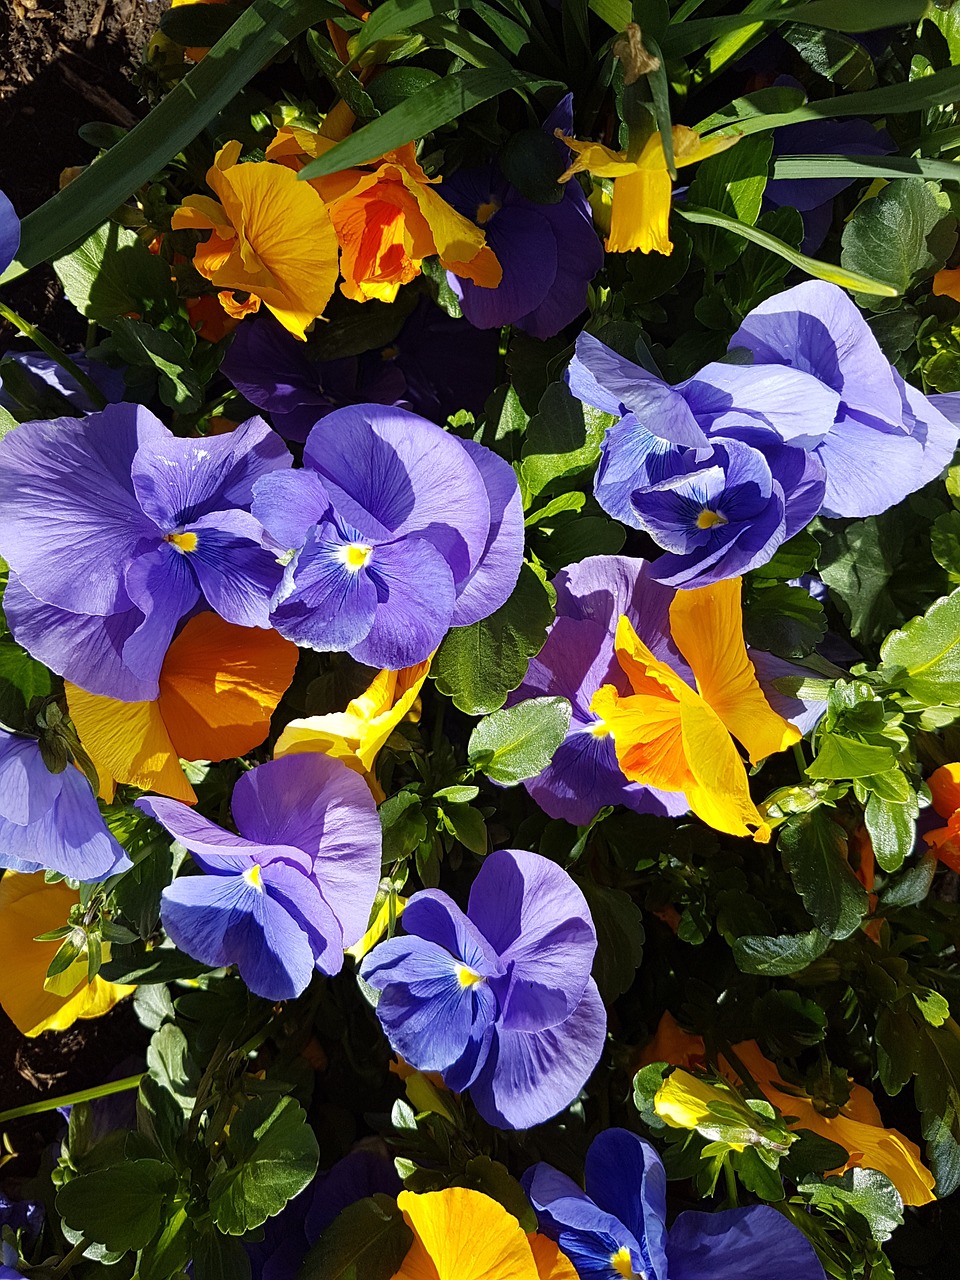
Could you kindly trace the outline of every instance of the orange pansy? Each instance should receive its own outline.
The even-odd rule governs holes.
[[[190,619],[168,649],[160,675],[158,699],[150,702],[122,702],[66,685],[68,707],[85,750],[97,768],[104,798],[112,799],[115,783],[122,782],[193,804],[197,798],[180,765],[179,758],[217,761],[244,755],[267,738],[272,713],[292,680],[298,657],[297,647],[272,631],[241,627],[226,622],[215,613],[207,612]]]
[[[193,263],[199,272],[221,290],[221,304],[236,319],[264,304],[295,337],[305,341],[305,328],[321,315],[332,294],[338,276],[338,242],[325,205],[308,183],[300,183],[287,167],[266,162],[238,163],[242,144],[231,141],[220,150],[207,174],[207,183],[219,198],[219,202],[206,196],[189,196],[172,217],[172,228],[210,230],[209,238],[196,247]],[[250,295],[245,301],[232,298],[234,290]]]
[[[926,833],[923,838],[939,860],[954,871],[960,872],[960,762],[944,764],[929,777],[928,782],[935,811],[947,821],[947,825]]]

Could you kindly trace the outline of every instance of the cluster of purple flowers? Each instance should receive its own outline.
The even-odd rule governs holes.
[[[940,474],[954,455],[960,432],[939,406],[904,382],[883,354],[870,328],[850,299],[837,286],[810,281],[773,297],[750,312],[729,343],[729,360],[711,363],[675,387],[620,356],[586,333],[580,336],[566,379],[576,397],[618,418],[604,440],[594,491],[600,504],[614,517],[649,534],[665,551],[652,568],[654,578],[667,585],[689,588],[740,575],[767,562],[779,546],[817,516],[866,516],[880,514]]]

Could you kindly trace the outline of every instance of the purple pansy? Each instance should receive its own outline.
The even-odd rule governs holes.
[[[4,192],[0,189],[0,275],[4,272],[14,259],[18,251],[20,243],[20,221],[11,202]]]
[[[239,835],[225,830],[178,801],[156,797],[137,800],[137,806],[161,823],[189,851],[204,875],[178,877],[162,894],[161,915],[164,928],[179,948],[201,962],[216,967],[236,965],[247,986],[257,994],[273,1000],[295,997],[307,987],[314,968],[329,975],[340,971],[344,950],[364,934],[380,877],[381,836],[375,803],[364,780],[337,759],[305,752],[262,764],[239,778],[232,795],[232,815]]]
[[[585,898],[566,872],[546,858],[528,851],[500,850],[488,855],[472,885],[466,914],[442,891],[428,890],[413,895],[402,916],[405,934],[377,945],[364,960],[360,976],[380,994],[376,1012],[392,1047],[416,1069],[439,1072],[450,1089],[470,1091],[476,1109],[490,1123],[506,1129],[527,1128],[544,1122],[574,1101],[602,1055],[607,1018],[590,970],[598,941]]]
[[[648,561],[620,556],[595,556],[564,568],[552,582],[557,592],[556,618],[538,655],[532,659],[523,683],[510,695],[509,706],[533,697],[562,696],[570,700],[572,711],[569,731],[545,770],[522,784],[547,815],[578,825],[589,824],[603,806],[623,805],[637,812],[676,817],[689,811],[685,797],[627,781],[619,766],[611,735],[597,731],[601,722],[589,708],[593,696],[603,684],[614,684],[624,696],[633,691],[615,656],[615,635],[618,619],[625,615],[654,656],[670,665],[691,687],[696,683],[692,672],[671,637],[669,609],[676,592],[655,579]],[[799,672],[797,667],[772,655],[750,649],[750,656],[765,696],[775,710],[807,733],[821,716],[824,704],[800,701],[777,692],[772,680]]]
[[[309,350],[269,315],[259,314],[238,327],[220,370],[251,403],[270,415],[275,428],[288,440],[304,441],[315,423],[338,408],[363,402],[402,406],[439,423],[462,408],[478,414],[496,384],[499,340],[496,334],[480,333],[466,321],[453,319],[423,296],[392,343],[354,356],[320,362],[309,359]]]
[[[481,227],[504,272],[497,288],[484,288],[448,272],[448,280],[468,321],[482,329],[513,325],[539,339],[551,338],[586,309],[588,284],[603,265],[603,253],[584,192],[575,181],[564,185],[562,198],[554,204],[540,204],[525,197],[505,179],[496,163],[479,168],[459,171],[443,182],[443,196],[457,211]],[[556,129],[568,135],[573,132],[572,94],[565,96],[542,126],[557,153],[557,177],[565,166],[567,155],[564,145],[553,137]]]
[[[3,357],[18,364],[31,382],[50,389],[66,400],[73,409],[82,414],[92,413],[96,408],[88,392],[54,359],[35,351],[10,353]],[[98,360],[90,359],[82,353],[73,353],[70,357],[74,364],[90,377],[109,403],[124,401],[126,389],[122,370],[113,368]],[[0,379],[0,406],[11,412],[18,410],[19,402],[4,387]]]
[[[129,869],[133,865],[106,826],[88,779],[70,763],[59,773],[50,772],[43,760],[38,741],[0,729],[0,867],[27,873],[50,869],[80,882],[100,881]]]
[[[337,410],[313,427],[304,449],[304,469],[265,477],[256,485],[253,512],[279,548],[295,549],[273,603],[271,622],[281,634],[303,646],[330,651],[347,651],[366,665],[398,669],[428,658],[451,626],[466,626],[489,615],[504,602],[517,582],[523,551],[523,514],[517,481],[510,465],[475,442],[465,441],[402,409],[363,405]]]
[[[326,1171],[318,1173],[312,1183],[287,1204],[281,1213],[264,1224],[262,1241],[245,1244],[252,1271],[252,1280],[288,1280],[297,1275],[308,1251],[344,1209],[360,1200],[380,1193],[394,1197],[402,1190],[402,1184],[384,1146],[381,1142],[378,1149],[357,1147]]]
[[[809,120],[773,131],[773,158],[781,156],[885,156],[897,150],[887,131],[860,117],[840,120]],[[801,212],[805,235],[800,249],[809,255],[817,252],[828,234],[832,220],[834,199],[854,182],[855,178],[774,178],[767,182],[763,196],[764,208],[792,207]],[[798,85],[791,77],[779,77],[776,83]]]
[[[613,1280],[630,1275],[651,1280],[766,1280],[781,1275],[793,1280],[825,1280],[824,1270],[810,1241],[787,1217],[767,1205],[755,1205],[713,1213],[683,1212],[667,1230],[666,1177],[663,1164],[653,1145],[628,1130],[616,1128],[601,1132],[588,1149],[585,1165],[585,1190],[563,1173],[543,1162],[526,1171],[521,1181],[537,1215],[539,1230],[556,1242],[575,1267],[580,1280]]]
[[[275,554],[262,546],[262,528],[250,513],[253,483],[260,477],[292,464],[281,438],[257,417],[227,435],[198,439],[179,439],[143,407],[120,403],[83,419],[66,418],[25,423],[0,441],[0,551],[14,572],[4,605],[12,631],[22,645],[58,673],[89,691],[133,702],[157,697],[159,670],[180,619],[204,603],[228,621],[243,626],[268,628],[270,599],[282,576]]]

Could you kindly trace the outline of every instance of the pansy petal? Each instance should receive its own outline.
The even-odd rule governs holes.
[[[444,892],[437,890],[426,890],[413,895],[404,912],[403,925],[406,932],[437,944],[479,975],[488,978],[502,975],[504,969],[494,949],[476,922],[462,912],[455,902]]]
[[[368,666],[398,669],[426,660],[437,648],[450,626],[456,603],[455,585],[449,565],[439,551],[422,537],[410,537],[377,545],[365,570],[377,593],[377,603],[372,623],[366,635],[349,649],[353,657]]]
[[[142,510],[165,532],[171,532],[180,526],[194,523],[204,515],[237,507],[250,508],[255,481],[260,477],[291,466],[292,458],[282,439],[262,418],[253,417],[229,433],[201,438],[179,437],[167,433],[140,448],[132,462],[131,480]]]
[[[129,869],[132,864],[122,848],[106,827],[89,782],[73,765],[67,765],[61,778],[60,794],[52,806],[38,821],[27,826],[20,826],[0,819],[0,864],[9,859],[55,871],[81,882],[101,881]]]
[[[60,793],[62,776],[53,773],[46,767],[36,740],[0,730],[0,817],[17,825],[24,826],[37,821],[52,807]]]
[[[124,579],[125,590],[131,601],[143,613],[143,621],[124,643],[123,662],[145,680],[152,677],[158,679],[165,653],[180,621],[194,606],[200,597],[200,588],[185,555],[168,542],[160,541],[149,548],[140,543],[139,553],[128,564]]]
[[[318,474],[308,468],[295,471],[278,471],[262,478],[256,484],[251,512],[279,548],[292,549],[302,546],[311,528],[326,518],[330,508],[330,499]]]
[[[308,534],[304,545],[286,569],[269,618],[280,634],[300,645],[324,651],[349,651],[364,639],[373,624],[377,606],[377,590],[369,575],[362,569],[356,570],[344,563],[344,542],[332,525],[325,524],[314,527]]]
[[[102,615],[111,612],[123,582],[123,568],[142,538],[160,535],[138,504],[130,478],[130,468],[143,432],[153,436],[163,430],[152,414],[137,405],[112,405],[83,419],[64,418],[22,424],[0,442],[0,551],[31,593],[48,603],[67,610]]]
[[[310,865],[309,858],[294,847],[275,842],[268,846],[265,842],[247,839],[221,828],[192,809],[177,801],[154,796],[136,800],[136,807],[153,818],[191,852],[195,861],[200,867],[213,873],[241,872],[261,863],[268,857],[283,857],[307,871]]]
[[[740,579],[733,578],[710,586],[678,592],[670,609],[672,634],[681,652],[693,670],[700,693],[728,729],[747,749],[752,765],[800,740],[800,732],[773,710],[762,691],[744,642]]]
[[[809,1239],[781,1213],[767,1205],[753,1205],[714,1213],[686,1212],[679,1215],[669,1232],[668,1253],[671,1280],[701,1280],[707,1274],[714,1280],[768,1280],[772,1275],[787,1274],[793,1280],[824,1280],[824,1270]]]
[[[414,1234],[414,1243],[393,1280],[537,1280],[537,1271],[527,1239],[516,1218],[494,1199],[477,1191],[451,1186],[441,1191],[418,1194],[403,1190],[397,1198],[397,1203]]]
[[[487,1059],[471,1089],[471,1096],[480,1114],[489,1124],[508,1129],[525,1129],[544,1122],[572,1103],[582,1089],[601,1056],[606,1034],[606,1012],[595,983],[591,977],[576,1011],[563,1023],[544,1031],[531,1032],[497,1029]]]
[[[451,626],[466,626],[489,616],[506,601],[517,582],[523,557],[524,539],[523,504],[515,472],[508,463],[478,442],[465,440],[460,442],[476,466],[487,493],[491,514],[490,530],[480,559],[465,582],[458,584],[458,593]]]
[[[260,866],[262,879],[271,898],[281,905],[309,939],[313,952],[315,966],[322,972],[331,976],[339,972],[342,967],[344,954],[342,928],[336,916],[311,875],[281,859],[274,859]]]
[[[493,289],[476,285],[468,280],[460,283],[454,275],[451,282],[460,301],[463,315],[480,330],[511,324],[540,305],[554,282],[560,249],[550,223],[535,210],[508,206],[494,213],[486,228],[488,243],[496,254],[503,273],[500,283]]]
[[[585,1183],[592,1200],[626,1226],[640,1246],[644,1273],[652,1280],[667,1280],[668,1269],[666,1252],[667,1232],[666,1176],[663,1164],[655,1148],[648,1142],[628,1130],[614,1127],[599,1134],[588,1150],[585,1163]]]
[[[19,248],[20,240],[20,222],[12,203],[3,191],[0,191],[0,274],[2,274],[14,259]]]
[[[699,423],[711,434],[724,434],[727,428],[753,424],[771,429],[782,439],[803,450],[813,448],[832,428],[840,403],[838,392],[809,373],[781,364],[737,364],[713,361],[678,386]]]
[[[833,517],[862,517],[879,514],[899,502],[916,487],[913,478],[923,467],[923,446],[917,437],[899,433],[887,433],[848,414],[818,447],[817,452],[826,472],[826,486],[822,514]]]
[[[470,890],[468,914],[508,968],[508,977],[493,984],[501,1006],[501,1028],[532,1033],[562,1022],[571,1015],[580,1003],[589,978],[596,947],[596,936],[585,897],[562,867],[538,855],[520,850],[498,850],[487,856]]]
[[[243,627],[268,628],[271,597],[280,585],[282,570],[274,554],[260,545],[260,526],[253,516],[241,510],[233,510],[202,517],[188,526],[187,532],[196,536],[196,546],[186,554],[189,564],[209,605],[227,621]]]

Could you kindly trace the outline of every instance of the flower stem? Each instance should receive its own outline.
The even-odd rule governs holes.
[[[86,1237],[82,1237],[70,1250],[51,1273],[51,1280],[58,1280],[72,1269],[73,1264],[81,1259],[90,1242]]]
[[[729,1208],[738,1208],[738,1197],[736,1176],[728,1157],[724,1159],[723,1165]]]
[[[100,389],[92,380],[70,357],[44,335],[35,326],[0,301],[0,317],[4,318],[65,370],[89,395],[97,409],[104,409],[108,402]]]

